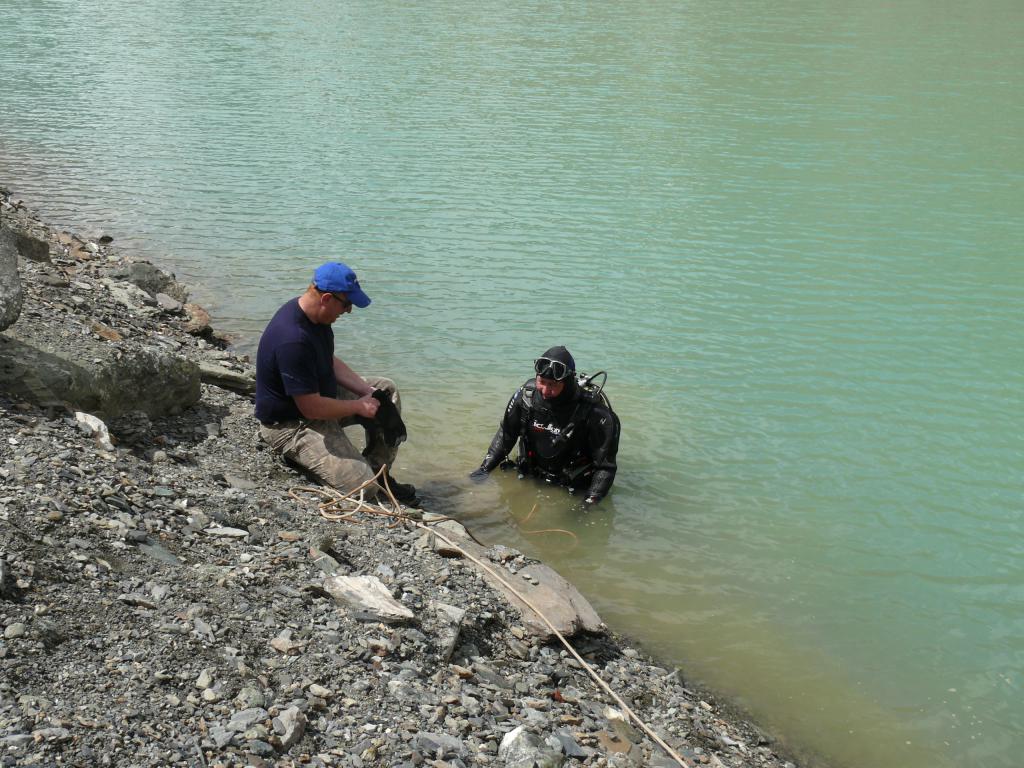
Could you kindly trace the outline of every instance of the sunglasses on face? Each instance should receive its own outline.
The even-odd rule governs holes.
[[[333,293],[329,293],[330,296],[339,302],[342,306],[342,312],[352,306],[352,302],[349,301],[346,297]]]
[[[560,361],[543,357],[539,357],[535,362],[535,373],[545,379],[550,379],[556,381],[561,381],[567,378],[572,372],[566,364]]]

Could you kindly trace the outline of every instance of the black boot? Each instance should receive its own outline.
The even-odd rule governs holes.
[[[382,480],[391,491],[397,501],[408,506],[416,506],[419,502],[416,493],[415,487],[411,484],[398,483],[387,471]]]
[[[397,501],[407,506],[414,506],[418,504],[419,500],[416,496],[416,488],[411,484],[405,484],[395,481],[389,470],[384,473],[384,476],[378,479],[378,484],[382,487],[388,487],[391,491]],[[380,465],[371,465],[375,474],[380,471]],[[385,493],[382,498],[386,497]]]

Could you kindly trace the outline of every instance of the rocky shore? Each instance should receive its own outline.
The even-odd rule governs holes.
[[[0,355],[0,765],[204,766],[701,766],[793,768],[769,737],[610,633],[583,598],[549,569],[506,547],[480,545],[459,525],[422,510],[394,510],[397,517],[361,510],[340,521],[320,514],[324,499],[301,474],[272,455],[259,440],[252,413],[250,360],[234,354],[172,275],[116,251],[116,243],[52,230],[0,189]],[[502,581],[555,621],[547,626]],[[657,744],[625,710],[624,704],[670,748]],[[556,638],[552,628],[570,636],[579,660]],[[580,658],[616,693],[618,700],[595,683]]]

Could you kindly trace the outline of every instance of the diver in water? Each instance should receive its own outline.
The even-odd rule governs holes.
[[[603,391],[603,385],[595,386],[592,380],[605,375],[603,371],[590,377],[577,376],[574,359],[565,347],[557,346],[548,350],[534,362],[536,376],[524,383],[511,397],[498,429],[480,466],[469,478],[481,482],[493,470],[504,462],[515,444],[519,441],[519,455],[515,464],[521,476],[534,476],[566,486],[570,492],[585,491],[584,507],[592,507],[607,495],[614,481],[620,428],[620,423]]]

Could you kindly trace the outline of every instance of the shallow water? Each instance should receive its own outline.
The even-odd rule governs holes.
[[[1016,765],[1023,746],[1024,630],[1022,368],[1024,277],[1021,183],[1024,178],[1024,7],[1012,2],[796,3],[503,4],[90,2],[0,0],[0,178],[49,218],[116,241],[176,270],[247,350],[276,306],[302,289],[316,264],[335,256],[354,264],[375,303],[337,326],[338,350],[358,371],[393,374],[403,388],[412,435],[395,472],[490,537],[542,556],[583,588],[604,618],[706,683],[728,692],[797,746],[842,766]],[[616,491],[596,514],[583,520],[561,493],[502,476],[478,489],[463,479],[484,453],[505,401],[540,350],[565,343],[585,370],[608,369],[608,393],[624,424]]]

